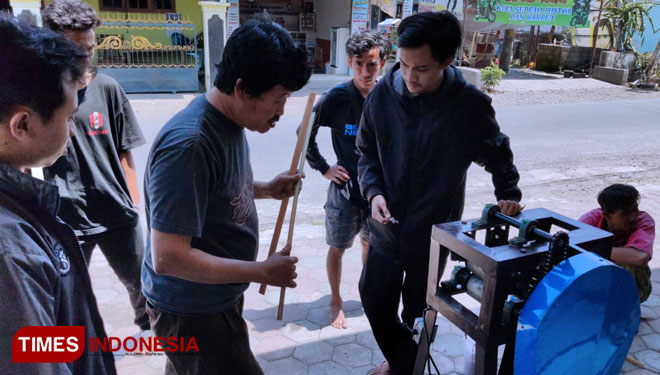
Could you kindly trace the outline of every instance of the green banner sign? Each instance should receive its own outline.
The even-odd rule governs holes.
[[[476,4],[475,21],[480,22],[527,25],[547,25],[564,26],[589,27],[589,14],[590,0],[540,0],[514,1],[492,0],[477,0]]]

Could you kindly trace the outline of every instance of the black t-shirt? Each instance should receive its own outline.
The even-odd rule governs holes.
[[[333,147],[337,158],[337,164],[345,168],[348,172],[351,178],[349,182],[338,186],[347,199],[349,194],[352,201],[361,207],[367,207],[367,202],[362,198],[359,188],[357,172],[357,164],[360,156],[356,144],[356,136],[365,99],[361,95],[355,86],[352,79],[336,86],[322,96],[314,107],[315,115],[306,157],[311,167],[323,174],[330,167],[326,160],[320,153],[316,140],[319,127],[324,126],[330,128]]]
[[[61,196],[59,216],[72,227],[77,236],[102,233],[109,229],[133,225],[138,222],[138,213],[133,205],[119,155],[145,143],[135,115],[124,91],[115,80],[102,74],[98,74],[87,87],[79,91],[79,108],[75,116],[74,135],[71,139],[66,155],[58,159],[54,165],[44,169],[44,179],[58,185]]]
[[[192,247],[218,257],[251,261],[256,259],[258,247],[258,219],[254,200],[253,177],[249,156],[249,149],[244,130],[226,117],[208,102],[203,95],[194,100],[166,124],[157,137],[151,149],[145,176],[145,200],[148,226],[159,231],[192,237]],[[150,241],[148,241],[142,271],[143,292],[150,302],[160,309],[174,314],[189,315],[211,314],[221,312],[233,306],[248,287],[249,283],[223,284],[204,284],[156,274],[153,267]]]

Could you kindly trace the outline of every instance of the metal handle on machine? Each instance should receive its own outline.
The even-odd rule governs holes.
[[[549,241],[552,239],[552,235],[549,233],[538,228],[538,222],[534,220],[530,221],[525,220],[519,221],[514,218],[501,213],[499,207],[494,204],[488,204],[484,209],[481,220],[477,221],[473,225],[477,227],[488,224],[489,219],[496,218],[512,226],[519,228],[519,236],[511,240],[510,241],[511,245],[521,247],[530,240],[539,238]]]
[[[493,215],[494,217],[499,219],[505,222],[518,228],[520,228],[527,223],[519,221],[514,218],[501,213],[496,211]],[[532,232],[538,237],[547,240],[551,240],[552,236],[551,234],[536,227],[532,227]]]

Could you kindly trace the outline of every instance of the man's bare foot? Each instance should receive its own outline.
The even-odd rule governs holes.
[[[347,329],[348,325],[347,320],[343,311],[343,305],[340,301],[339,303],[331,302],[329,309],[329,315],[331,324],[334,328],[341,329]]]
[[[389,375],[390,373],[390,369],[389,365],[387,361],[384,361],[381,363],[373,369],[367,374],[371,375]]]

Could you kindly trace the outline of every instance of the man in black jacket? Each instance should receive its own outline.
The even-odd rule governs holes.
[[[422,13],[404,19],[398,28],[398,40],[401,61],[374,88],[367,98],[357,138],[357,146],[361,153],[358,169],[361,192],[371,205],[372,219],[369,252],[359,285],[362,303],[376,339],[387,361],[380,365],[374,373],[409,375],[412,371],[417,348],[406,326],[412,327],[415,317],[421,317],[425,306],[431,226],[437,223],[459,220],[463,210],[467,170],[472,162],[482,165],[492,176],[498,203],[505,214],[518,215],[520,208],[521,193],[517,186],[519,175],[514,165],[508,137],[500,132],[489,97],[464,81],[459,70],[450,65],[461,40],[460,23],[450,12]],[[403,310],[400,319],[398,311],[400,297],[403,301]]]
[[[370,212],[368,205],[360,193],[357,175],[357,166],[359,155],[355,142],[363,105],[368,92],[374,87],[380,71],[391,51],[391,42],[380,33],[373,30],[350,34],[346,44],[348,63],[353,71],[353,78],[334,87],[322,97],[314,107],[315,116],[311,132],[307,156],[310,166],[331,181],[328,189],[327,200],[324,206],[325,212],[326,241],[329,247],[327,258],[327,272],[332,296],[329,311],[331,325],[336,328],[347,329],[348,325],[343,309],[343,303],[340,293],[340,286],[342,267],[342,258],[346,249],[351,247],[355,238],[359,232],[362,249],[362,261],[366,260],[369,234],[367,225]],[[333,146],[337,159],[337,164],[330,166],[320,152],[315,138],[321,125],[331,129]]]
[[[31,27],[0,17],[0,81],[2,85],[0,92],[0,194],[0,373],[9,374],[116,374],[111,352],[89,353],[89,338],[96,337],[103,341],[106,335],[92,290],[84,256],[72,230],[57,217],[60,198],[57,186],[34,178],[22,172],[29,168],[50,166],[65,152],[72,130],[72,118],[78,106],[76,88],[85,68],[85,54],[69,41],[48,31]],[[80,359],[66,363],[13,363],[12,355],[19,355],[12,348],[12,339],[20,329],[27,326],[84,326],[85,341],[76,343],[85,347]]]

